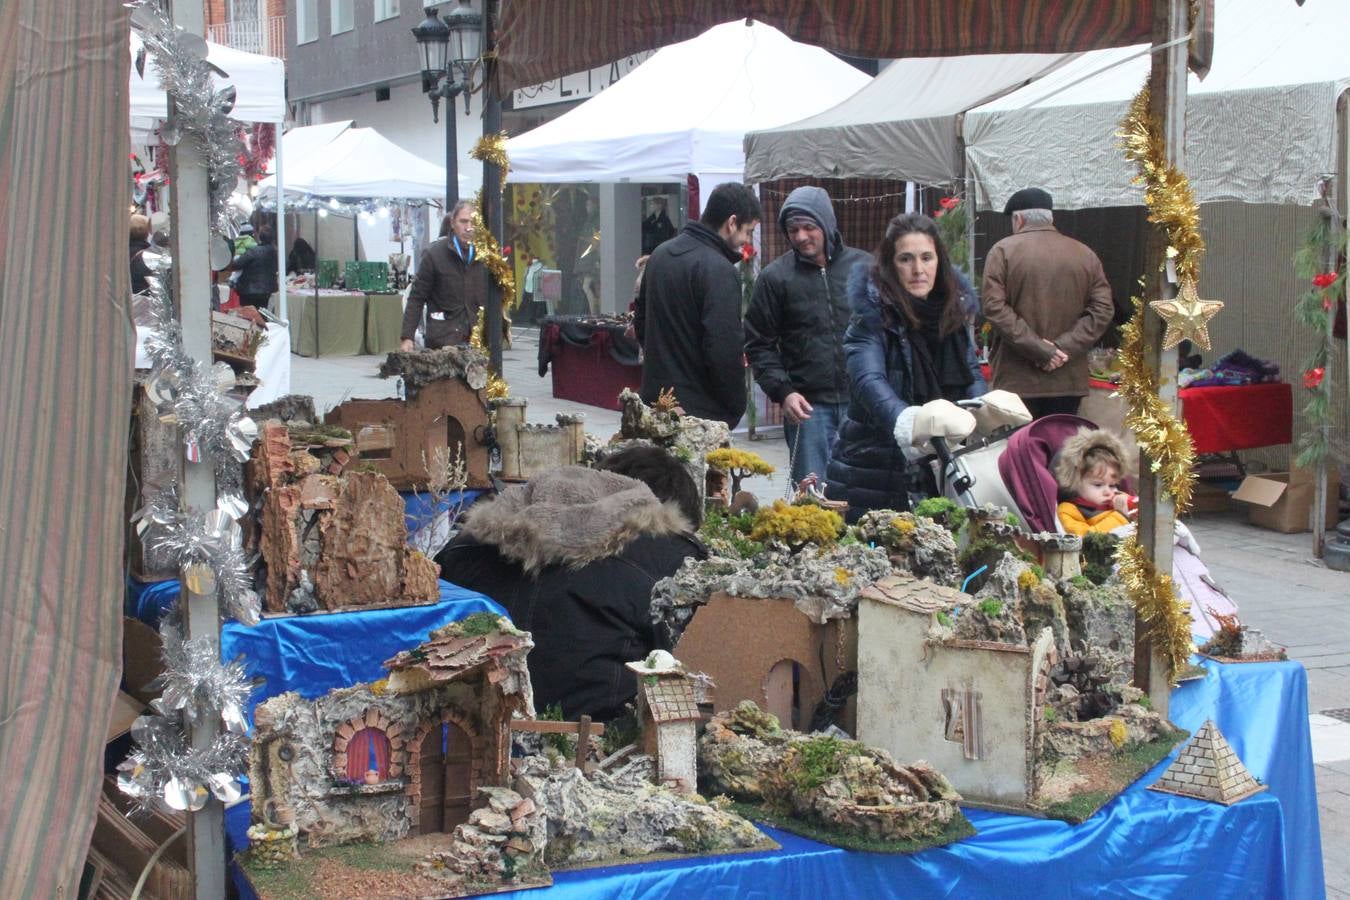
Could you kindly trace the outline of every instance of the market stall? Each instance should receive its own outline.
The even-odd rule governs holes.
[[[641,347],[628,332],[629,321],[619,318],[549,316],[542,321],[539,334],[538,365],[539,376],[544,377],[552,368],[552,393],[555,398],[566,399],[608,409],[620,410],[618,396],[625,387],[637,392],[641,382]]]
[[[362,292],[332,289],[299,290],[291,294],[290,307],[291,336],[290,343],[292,352],[307,357],[383,354],[398,348],[403,311],[403,297],[397,293]]]

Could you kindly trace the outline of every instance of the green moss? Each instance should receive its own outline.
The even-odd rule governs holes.
[[[575,740],[567,735],[554,733],[543,735],[545,746],[568,758],[573,757],[575,750]],[[538,714],[538,719],[545,721],[565,721],[560,703],[555,703],[548,706]]]
[[[979,603],[978,608],[985,615],[990,618],[996,618],[1003,612],[1003,602],[996,598],[987,598]]]
[[[954,535],[959,532],[966,522],[967,514],[966,510],[951,500],[944,497],[935,497],[922,500],[914,508],[915,517],[928,518],[943,526]]]
[[[1047,705],[1043,709],[1043,718],[1048,723],[1052,723],[1056,721],[1058,715],[1054,707]]]
[[[940,610],[936,612],[936,618],[939,624],[945,627],[951,627],[953,623],[951,616],[946,611]]]
[[[745,512],[733,514],[720,507],[715,507],[708,510],[703,523],[699,530],[699,534],[703,541],[711,547],[733,552],[738,558],[751,559],[763,552],[763,544],[748,537],[753,527],[755,512]]]
[[[478,612],[470,615],[456,623],[460,634],[465,637],[473,637],[496,633],[501,630],[501,617],[491,612]]]
[[[731,810],[746,818],[822,843],[849,850],[879,853],[913,853],[933,847],[946,845],[974,835],[976,830],[959,811],[942,829],[924,838],[890,841],[848,833],[797,817],[781,813],[766,805],[737,802],[732,804]]]
[[[1064,801],[1046,806],[1042,810],[1047,817],[1059,819],[1075,824],[1085,821],[1126,787],[1168,755],[1179,742],[1190,735],[1182,729],[1172,729],[1150,742],[1127,743],[1118,753],[1107,756],[1107,776],[1110,786],[1107,790],[1084,792]],[[1104,757],[1092,757],[1097,761]]]
[[[1035,576],[1038,583],[1043,580],[1045,576],[1044,569],[1039,564],[1031,563],[1030,569]]]
[[[626,746],[637,742],[640,732],[635,712],[627,710],[624,714],[606,723],[602,742],[603,752],[607,756]]]
[[[1022,527],[1023,523],[1020,517],[1015,512],[1008,512],[1005,517],[1005,523],[1014,527]]]
[[[1116,550],[1120,539],[1108,533],[1089,532],[1083,536],[1082,565],[1083,573],[1093,584],[1102,585],[1112,573]]]
[[[796,791],[804,793],[813,790],[840,772],[842,758],[849,750],[853,742],[843,741],[832,736],[818,736],[795,744],[784,762],[784,775]]]
[[[1078,574],[1069,579],[1069,583],[1076,588],[1082,589],[1086,589],[1092,586],[1093,582],[1089,578],[1082,574]]]

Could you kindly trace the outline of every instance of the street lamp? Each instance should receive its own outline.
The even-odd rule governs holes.
[[[433,7],[425,7],[426,20],[411,30],[422,53],[422,91],[428,94],[432,105],[434,122],[438,120],[439,102],[444,97],[447,101],[446,136],[446,213],[450,212],[458,199],[457,144],[454,98],[464,92],[466,113],[470,112],[468,91],[471,69],[480,57],[483,17],[468,6],[468,0],[460,0],[460,5],[442,18]]]

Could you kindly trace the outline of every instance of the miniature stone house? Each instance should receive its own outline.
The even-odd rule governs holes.
[[[547,470],[580,462],[585,448],[584,414],[557,414],[556,425],[526,424],[527,401],[522,398],[506,398],[495,402],[497,439],[502,461],[501,476],[504,481],[526,481]]]
[[[628,667],[638,674],[637,711],[642,737],[642,751],[655,760],[657,782],[683,793],[691,793],[697,790],[697,742],[696,727],[701,718],[693,683],[679,663],[672,660],[674,666],[655,670],[642,663],[629,663]]]
[[[1047,576],[1058,579],[1069,579],[1082,573],[1081,564],[1082,538],[1077,535],[1042,532],[1030,536],[1040,551],[1041,565]]]
[[[862,591],[857,617],[858,651],[857,739],[885,749],[898,758],[921,758],[945,774],[968,803],[995,808],[1026,810],[1035,792],[1036,734],[1055,656],[1052,632],[1047,627],[1028,644],[938,638],[936,614],[970,598],[958,591],[905,575],[892,575]]]
[[[808,731],[813,713],[835,680],[844,673],[856,670],[858,631],[855,619],[833,619],[822,625],[811,620],[788,599],[759,599],[735,597],[719,590],[696,613],[673,651],[691,671],[706,673],[713,681],[715,710],[731,709],[744,700],[750,700],[777,717],[784,727]],[[842,728],[852,731],[852,701],[848,702],[840,718]]]
[[[509,785],[510,720],[518,712],[533,716],[532,696],[524,659],[533,642],[504,621],[491,617],[497,626],[491,631],[458,623],[433,632],[427,642],[386,662],[387,681],[335,690],[310,702],[291,692],[270,699],[257,707],[250,773],[255,824],[292,819],[309,847],[359,840],[390,841],[413,835],[453,831],[481,802],[480,788]]]

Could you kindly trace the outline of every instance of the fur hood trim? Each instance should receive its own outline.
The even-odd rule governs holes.
[[[1132,461],[1127,454],[1120,438],[1110,431],[1084,427],[1066,440],[1056,455],[1052,465],[1054,478],[1061,487],[1077,486],[1079,482],[1079,472],[1082,462],[1090,450],[1100,448],[1112,453],[1120,462],[1122,479],[1133,474]]]
[[[596,560],[616,555],[637,537],[689,533],[693,530],[675,503],[661,503],[646,485],[635,479],[609,472],[572,466],[546,471],[526,484],[510,486],[493,500],[471,506],[463,529],[470,538],[496,547],[503,556],[520,564],[531,575],[551,564],[579,568]]]

